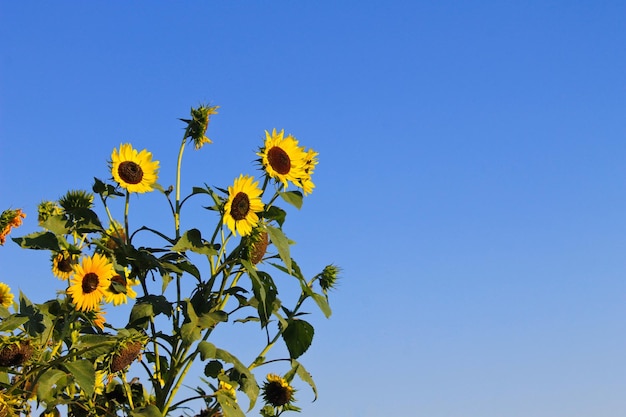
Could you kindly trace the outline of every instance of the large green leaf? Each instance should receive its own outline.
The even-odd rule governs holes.
[[[267,325],[274,310],[278,292],[275,284],[270,275],[265,272],[257,271],[249,261],[242,260],[242,263],[251,279],[253,292],[257,303],[257,309],[262,327]]]
[[[44,231],[40,232],[35,232],[23,237],[17,237],[13,239],[17,244],[23,248],[31,249],[48,250],[59,252],[60,250],[59,242],[56,235],[49,231]]]
[[[59,381],[66,377],[66,373],[58,369],[54,368],[51,368],[47,370],[38,378],[36,387],[37,395],[38,400],[47,403],[52,401],[54,393],[53,389]]]
[[[218,390],[216,393],[216,397],[221,407],[224,417],[245,417],[245,415],[239,406],[236,399],[230,396],[228,393]]]
[[[282,332],[282,337],[286,345],[292,359],[296,359],[304,353],[310,346],[312,342],[314,334],[314,329],[311,324],[303,320],[293,318],[288,320],[288,327]]]
[[[96,376],[94,366],[89,360],[79,360],[72,362],[66,362],[63,367],[71,374],[75,381],[85,392],[89,397],[94,393],[95,383]]]
[[[310,373],[305,369],[303,365],[296,360],[292,358],[291,363],[292,367],[290,371],[286,373],[284,378],[289,382],[292,381],[294,376],[297,374],[299,378],[310,386],[315,396],[314,400],[317,399],[317,389],[313,379]]]

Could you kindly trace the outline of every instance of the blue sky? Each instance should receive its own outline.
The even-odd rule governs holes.
[[[442,2],[407,1],[63,2],[0,3],[0,209],[21,207],[29,214],[17,235],[36,230],[36,205],[44,199],[56,199],[68,189],[91,188],[93,176],[106,178],[110,151],[124,141],[149,150],[161,161],[161,183],[172,183],[183,124],[190,108],[206,101],[222,107],[210,126],[211,147],[186,154],[183,188],[205,183],[226,187],[242,170],[250,172],[265,129],[283,128],[320,153],[315,179],[317,187],[299,212],[290,213],[288,235],[297,241],[293,255],[310,275],[332,261],[345,269],[339,290],[332,294],[333,318],[312,318],[317,330],[313,346],[302,359],[315,378],[321,395],[315,403],[305,386],[297,393],[304,415],[348,417],[407,415],[438,417],[573,417],[626,415],[626,157],[626,56],[625,3],[616,1]],[[10,242],[0,249],[1,280],[26,292],[32,300],[45,301],[59,286],[47,272],[47,255],[24,251]],[[189,226],[203,222],[200,211],[187,219]],[[142,195],[136,205],[152,208],[153,201]],[[158,221],[158,208],[146,220]]]

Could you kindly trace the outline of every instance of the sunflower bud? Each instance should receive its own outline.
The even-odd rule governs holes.
[[[55,202],[49,201],[42,201],[38,206],[38,221],[40,226],[49,218],[53,216],[57,216],[62,215],[63,212],[60,206],[58,206]]]
[[[93,207],[93,201],[94,195],[83,190],[69,190],[64,196],[59,199],[59,203],[63,209],[67,212],[71,212],[78,209],[89,209]]]
[[[205,135],[208,127],[211,115],[217,113],[218,106],[208,106],[202,105],[196,109],[192,108],[191,111],[191,115],[192,119],[179,119],[182,121],[186,122],[188,126],[187,127],[185,139],[191,137],[194,142],[196,150],[200,149],[205,143],[212,143],[210,139]]]
[[[320,286],[325,294],[331,289],[335,288],[338,278],[339,274],[341,270],[338,266],[332,265],[327,265],[319,275],[318,277]]]

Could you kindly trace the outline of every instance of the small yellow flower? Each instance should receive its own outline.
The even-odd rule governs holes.
[[[9,209],[2,212],[0,216],[0,245],[4,245],[6,238],[10,233],[12,229],[19,227],[22,223],[22,219],[26,217],[26,214],[23,213],[21,209],[13,210]]]
[[[115,275],[115,271],[109,260],[105,257],[97,253],[90,257],[84,257],[81,263],[74,266],[73,272],[70,283],[70,287],[66,290],[72,298],[77,310],[84,311],[89,311],[97,309],[107,290],[111,284],[111,278]]]
[[[119,151],[115,148],[111,156],[111,170],[113,178],[120,186],[130,192],[143,193],[153,191],[155,185],[158,177],[159,161],[152,161],[152,154],[146,150],[138,151],[132,148],[131,144],[121,144]]]
[[[111,284],[105,292],[105,301],[108,303],[112,303],[116,306],[127,303],[129,297],[130,298],[135,299],[137,294],[132,287],[138,285],[139,281],[135,279],[128,279],[125,277],[126,271],[122,274],[115,274],[111,279]]]
[[[227,225],[233,234],[239,233],[243,236],[250,234],[259,221],[258,213],[262,211],[264,207],[260,197],[262,191],[258,186],[258,181],[255,182],[253,177],[241,175],[234,181],[234,185],[228,187],[229,196],[224,208],[224,216],[223,223]]]
[[[0,282],[0,305],[1,305],[8,308],[9,307],[13,304],[14,296],[11,292],[10,288],[7,284],[3,283]]]

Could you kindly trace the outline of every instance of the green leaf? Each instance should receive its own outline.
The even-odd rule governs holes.
[[[23,237],[13,238],[13,241],[23,248],[29,249],[46,250],[50,250],[58,252],[61,250],[59,246],[59,242],[56,235],[49,231],[44,231],[42,232],[36,232]]]
[[[302,355],[310,346],[312,342],[314,334],[314,329],[312,325],[304,320],[296,319],[288,319],[288,325],[281,335],[288,349],[291,359],[296,359]]]
[[[281,228],[284,223],[286,216],[286,212],[278,207],[274,206],[270,206],[270,208],[264,213],[264,217],[269,220],[273,220],[277,222]]]
[[[79,360],[72,362],[66,362],[64,365],[65,369],[71,374],[77,384],[84,390],[89,398],[94,392],[96,375],[93,364],[87,360]]]
[[[292,368],[285,376],[285,379],[289,382],[291,382],[295,374],[297,374],[299,378],[310,386],[314,394],[314,400],[316,400],[318,395],[317,389],[313,379],[310,373],[305,369],[303,365],[294,359],[291,360]]]
[[[245,417],[245,415],[239,406],[236,399],[231,396],[225,392],[218,390],[216,393],[216,397],[221,407],[224,417]]]
[[[137,327],[146,328],[151,317],[154,317],[160,314],[165,314],[169,317],[172,313],[172,306],[164,296],[148,295],[148,296],[137,298],[137,300],[131,311],[128,327]]]
[[[71,214],[74,219],[76,226],[77,233],[103,232],[104,229],[96,213],[92,210],[85,208],[76,208],[71,211]]]
[[[217,255],[216,250],[209,243],[202,239],[200,231],[196,229],[191,229],[186,231],[177,242],[171,249],[172,251],[177,252],[183,252],[190,250],[196,253],[203,254],[209,256],[213,255]]]
[[[69,234],[70,230],[67,226],[67,220],[64,216],[60,215],[50,216],[41,224],[42,227],[51,231],[57,235],[62,235]]]
[[[3,320],[0,325],[0,332],[9,332],[14,330],[18,327],[29,321],[29,317],[21,316],[17,316],[13,315]]]
[[[332,316],[332,311],[326,297],[318,293],[314,293],[313,292],[312,297],[318,306],[325,316],[326,318],[330,318],[331,314]]]
[[[154,405],[147,405],[149,406],[139,408],[135,408],[135,409],[131,411],[130,416],[133,417],[164,417],[159,409],[159,408]]]
[[[291,261],[290,250],[289,246],[290,242],[284,234],[281,229],[273,227],[268,225],[266,228],[269,235],[271,241],[277,249],[280,257],[290,274],[292,269]]]
[[[66,373],[58,369],[54,368],[50,368],[43,373],[36,383],[37,399],[43,402],[51,402],[53,393],[53,388],[61,379],[66,377]]]
[[[246,269],[251,279],[252,287],[255,298],[258,302],[257,309],[261,322],[261,326],[265,327],[268,323],[274,309],[274,305],[277,298],[278,291],[270,275],[261,271],[257,271],[249,261],[241,260],[242,264]]]
[[[254,406],[259,393],[259,387],[252,372],[241,362],[235,356],[224,350],[217,347],[211,343],[206,341],[201,341],[198,345],[198,349],[202,360],[211,359],[217,359],[232,364],[236,372],[238,372],[241,376],[238,382],[240,383],[240,390],[244,392],[248,397],[250,401],[249,412]]]
[[[107,184],[97,178],[94,177],[94,184],[92,189],[95,193],[99,194],[103,197],[114,196],[124,196],[124,194],[116,189],[116,187],[110,184]]]
[[[302,192],[298,191],[288,191],[286,192],[280,192],[279,194],[284,201],[296,207],[297,209],[301,209],[303,202],[303,196]]]

